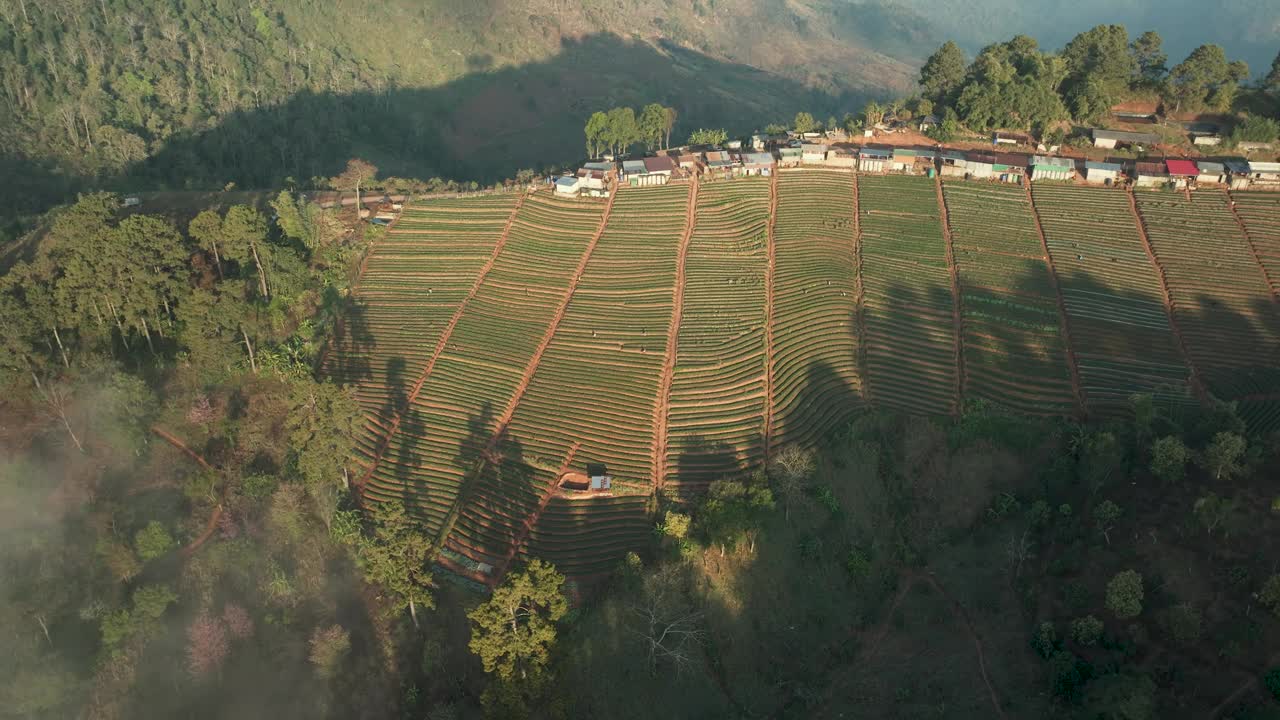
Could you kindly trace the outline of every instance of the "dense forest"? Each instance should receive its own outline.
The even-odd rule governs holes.
[[[913,418],[867,409],[814,445],[782,447],[768,467],[725,476],[696,499],[655,498],[652,536],[594,588],[579,588],[541,561],[521,566],[490,594],[432,565],[438,548],[395,504],[367,513],[351,490],[355,426],[364,421],[352,394],[314,371],[343,317],[353,312],[352,286],[380,228],[299,198],[297,188],[459,187],[391,177],[489,181],[578,158],[599,149],[725,138],[800,113],[790,127],[873,123],[908,106],[944,115],[941,132],[1022,126],[1048,135],[1067,121],[1092,122],[1116,101],[1152,97],[1183,111],[1234,115],[1251,138],[1277,134],[1280,63],[1252,72],[1215,44],[1171,61],[1157,36],[1101,25],[1050,53],[1026,36],[991,45],[971,60],[949,43],[924,63],[918,96],[881,105],[866,98],[906,97],[915,78],[896,57],[922,46],[907,17],[884,5],[872,26],[899,30],[895,42],[804,56],[791,80],[773,74],[805,36],[827,51],[837,42],[815,13],[826,4],[629,3],[606,7],[558,2],[391,5],[386,17],[357,4],[0,0],[0,173],[10,181],[5,222],[55,206],[0,278],[0,624],[0,717],[382,718],[753,717],[1277,718],[1280,714],[1280,496],[1274,482],[1280,439],[1246,426],[1230,403],[1191,409],[1139,395],[1114,417],[1032,419],[976,402],[955,417]],[[210,208],[162,213],[101,189],[229,187],[273,188],[260,207],[214,195]],[[833,57],[888,78],[844,77]],[[752,29],[732,44],[731,19]],[[678,37],[682,48],[646,41]]]

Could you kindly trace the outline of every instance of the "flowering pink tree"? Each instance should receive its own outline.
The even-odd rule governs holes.
[[[233,603],[228,603],[224,606],[223,619],[232,636],[238,639],[246,639],[254,635],[254,623],[247,611],[240,605]]]
[[[188,628],[187,663],[190,674],[196,677],[203,677],[220,668],[231,650],[226,627],[222,620],[203,612]]]

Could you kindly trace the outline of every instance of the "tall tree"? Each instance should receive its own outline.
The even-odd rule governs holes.
[[[593,158],[599,157],[604,144],[608,126],[608,117],[605,112],[595,111],[588,119],[584,129],[588,155]]]
[[[1229,62],[1223,49],[1216,45],[1202,45],[1194,50],[1186,59],[1171,70],[1168,79],[1168,92],[1174,101],[1176,110],[1198,110],[1206,107],[1223,111],[1229,109],[1237,91],[1239,83],[1248,77],[1248,67],[1242,62]]]
[[[549,564],[535,558],[524,571],[512,574],[494,591],[490,599],[468,614],[472,624],[470,649],[479,656],[486,672],[495,673],[502,679],[510,679],[518,675],[523,679],[539,674],[548,662],[550,650],[556,639],[555,623],[564,617],[568,610],[568,602],[563,592],[565,577]]]
[[[1151,87],[1156,87],[1163,79],[1168,70],[1167,65],[1168,55],[1162,50],[1162,38],[1156,31],[1146,31],[1132,42],[1131,51],[1136,69],[1136,73],[1133,84]]]
[[[353,158],[348,161],[343,172],[332,179],[331,183],[336,189],[341,190],[351,189],[356,195],[357,218],[362,208],[361,188],[376,177],[378,168],[371,163],[357,158]]]
[[[1271,64],[1270,70],[1264,81],[1264,87],[1270,91],[1280,93],[1280,52],[1278,52],[1276,57]]]
[[[661,104],[651,103],[643,108],[639,121],[639,130],[644,142],[650,151],[656,149],[661,142],[665,129],[666,118],[665,109]]]
[[[1067,76],[1063,84],[1068,106],[1083,105],[1093,111],[1090,120],[1097,116],[1096,109],[1100,104],[1108,108],[1122,100],[1129,87],[1138,65],[1130,49],[1127,31],[1120,25],[1099,25],[1074,37],[1063,49],[1062,57],[1066,64]],[[1092,97],[1088,103],[1082,103],[1077,99],[1086,92]]]
[[[432,559],[430,540],[408,516],[403,505],[391,501],[376,506],[372,521],[372,533],[361,540],[358,556],[359,562],[370,582],[381,586],[393,595],[395,602],[392,609],[400,611],[408,607],[415,626],[418,627],[417,606],[434,607],[434,600],[431,591],[434,586],[429,567]]]
[[[805,112],[798,112],[793,121],[793,127],[795,132],[800,134],[812,132],[816,129],[817,124],[812,114]]]
[[[663,107],[664,118],[663,125],[665,141],[664,146],[670,148],[670,139],[671,133],[678,119],[678,113],[676,109],[672,107]],[[1277,57],[1277,63],[1280,64],[1280,57]]]
[[[638,123],[633,109],[629,107],[618,107],[610,110],[607,114],[608,123],[606,137],[615,154],[625,153],[631,145],[641,139]]]
[[[267,301],[270,297],[268,275],[266,266],[270,259],[267,243],[267,219],[256,209],[243,205],[237,205],[230,208],[223,219],[221,231],[224,257],[243,263],[251,258],[257,271],[258,289],[262,299]]]
[[[339,490],[349,490],[348,466],[363,417],[352,387],[341,387],[329,382],[317,382],[306,378],[294,381],[286,425],[289,434],[290,448],[295,454],[298,468],[307,484],[308,492],[316,503],[319,514],[328,527],[338,504]]]
[[[964,53],[955,42],[948,41],[926,60],[920,72],[919,83],[923,95],[936,103],[947,104],[959,89],[965,78],[966,72],[966,65]]]
[[[188,225],[188,234],[204,250],[211,253],[214,259],[219,278],[224,277],[219,247],[222,242],[222,219],[214,210],[206,209],[195,216]]]

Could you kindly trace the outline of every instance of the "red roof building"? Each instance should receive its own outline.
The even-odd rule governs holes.
[[[1168,159],[1166,163],[1169,175],[1176,177],[1196,177],[1199,173],[1197,166],[1193,161],[1182,159]]]
[[[676,163],[669,157],[663,155],[658,157],[648,157],[643,160],[644,166],[647,172],[652,173],[659,173],[672,174],[677,167]]]

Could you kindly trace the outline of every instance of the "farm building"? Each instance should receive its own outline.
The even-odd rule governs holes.
[[[895,172],[899,172],[911,174],[918,174],[917,162],[921,155],[915,150],[903,148],[893,148],[889,165],[889,169]],[[931,161],[931,153],[928,156]]]
[[[1085,166],[1085,180],[1090,183],[1103,184],[1113,184],[1118,181],[1123,167],[1117,163],[1113,163],[1090,161],[1086,161]]]
[[[821,164],[825,163],[826,157],[827,146],[818,144],[811,144],[807,143],[802,145],[801,149],[802,153],[802,162],[805,164]]]
[[[966,176],[974,178],[991,178],[995,173],[995,155],[986,153],[971,153],[965,155],[964,167],[966,168]]]
[[[771,175],[775,164],[774,156],[768,152],[759,152],[757,153],[744,153],[742,156],[742,170],[745,175]]]
[[[592,492],[605,492],[611,489],[612,476],[608,475],[606,466],[601,463],[587,463],[586,468],[586,473],[589,479],[589,487]]]
[[[1202,183],[1221,184],[1226,182],[1226,171],[1225,166],[1221,163],[1202,161],[1197,161],[1198,174],[1196,178],[1197,183]]]
[[[941,153],[939,157],[940,161],[940,174],[944,176],[959,177],[963,177],[969,173],[966,163],[967,161],[965,154],[959,151],[947,150]]]
[[[616,163],[607,161],[595,161],[584,163],[583,168],[590,170],[599,170],[607,173],[616,171],[617,167]]]
[[[678,167],[674,159],[667,156],[645,157],[643,161],[646,172],[650,174],[660,174],[665,175],[669,178],[675,171]]]
[[[842,128],[834,128],[826,131],[825,136],[826,138],[836,142],[842,142],[848,140],[848,134],[846,130]]]
[[[1032,145],[1033,141],[1029,136],[1022,134],[1003,132],[997,132],[993,134],[992,144],[996,146],[1001,145]]]
[[[929,114],[922,118],[921,119],[918,125],[918,129],[921,133],[926,132],[930,129],[939,125],[941,121],[937,115]]]
[[[1185,159],[1168,159],[1166,163],[1168,173],[1177,188],[1185,187],[1189,183],[1195,180],[1199,173],[1196,163]]]
[[[1136,162],[1133,175],[1135,185],[1141,187],[1153,187],[1167,184],[1169,179],[1164,162]]]
[[[742,141],[735,139],[736,140],[731,140],[725,143],[725,148],[732,150],[740,150],[742,146]]]
[[[1216,146],[1220,145],[1222,141],[1222,137],[1218,134],[1206,133],[1191,133],[1190,136],[1194,145],[1199,146]]]
[[[826,160],[826,164],[831,166],[852,168],[856,167],[857,161],[856,151],[854,149],[842,147],[832,147],[827,151]]]
[[[802,158],[802,152],[801,148],[795,147],[784,147],[779,149],[779,164],[784,167],[794,167],[800,165]]]
[[[701,153],[686,153],[678,156],[676,160],[680,168],[692,174],[700,173],[702,164],[701,157]]]
[[[752,149],[758,152],[762,152],[786,145],[789,140],[789,136],[784,133],[780,134],[754,134],[751,138],[751,145]]]
[[[1247,161],[1241,160],[1226,160],[1223,164],[1229,175],[1229,180],[1230,188],[1236,190],[1245,189],[1249,188],[1250,180],[1249,165]]]
[[[871,173],[885,172],[888,168],[893,154],[891,150],[878,148],[861,148],[858,152],[858,169],[860,172]]]
[[[589,169],[584,167],[577,172],[579,190],[593,196],[602,196],[607,188],[607,177],[605,171]]]
[[[1035,156],[1031,163],[1031,180],[1035,181],[1046,180],[1071,180],[1075,175],[1074,162],[1071,158],[1044,156]]]
[[[566,176],[556,179],[555,184],[555,193],[558,195],[573,196],[577,196],[580,190],[580,179],[575,176]]]
[[[994,157],[994,163],[992,167],[993,175],[998,178],[1001,182],[1021,184],[1029,168],[1028,158],[1022,155],[1003,153],[997,153]]]
[[[725,151],[714,151],[706,153],[706,159],[709,172],[727,176],[734,173],[737,164],[731,155]]]
[[[1111,149],[1121,146],[1153,145],[1160,140],[1155,134],[1098,129],[1092,129],[1092,135],[1095,147]]]
[[[1271,162],[1249,161],[1249,168],[1251,185],[1264,185],[1269,186],[1280,185],[1280,162]]]

